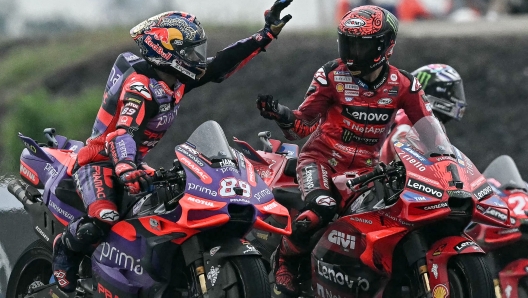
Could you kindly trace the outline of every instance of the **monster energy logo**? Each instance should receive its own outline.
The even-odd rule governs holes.
[[[387,15],[386,19],[387,21],[393,29],[395,33],[396,35],[398,31],[398,20],[396,18],[393,14],[389,12]]]
[[[424,90],[429,81],[432,76],[429,73],[425,72],[419,72],[416,77],[422,86],[422,87]]]
[[[361,137],[355,134],[351,131],[346,129],[343,129],[342,138],[343,143],[348,143],[352,141],[359,143],[365,144],[371,146],[376,144],[379,140],[378,138],[371,138]]]

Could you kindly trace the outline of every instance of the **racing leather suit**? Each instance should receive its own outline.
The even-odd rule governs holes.
[[[295,220],[293,234],[289,237],[283,237],[275,256],[274,268],[276,283],[284,290],[293,289],[289,286],[289,273],[281,276],[280,269],[295,270],[290,264],[312,249],[308,243],[314,232],[332,220],[339,208],[346,205],[346,198],[340,198],[333,192],[330,184],[333,173],[354,172],[358,175],[370,171],[379,161],[379,152],[396,117],[396,112],[400,109],[405,111],[411,123],[415,123],[421,118],[432,114],[420,84],[412,75],[388,64],[384,65],[380,74],[376,80],[369,83],[352,76],[340,58],[327,63],[316,72],[306,94],[305,99],[298,109],[293,111],[287,110],[277,122],[287,139],[295,140],[310,136],[301,150],[297,167],[297,177],[305,204],[305,208]]]
[[[175,119],[182,97],[195,88],[209,82],[220,83],[234,73],[260,52],[271,42],[271,38],[264,38],[258,34],[234,43],[207,60],[208,64],[206,72],[200,80],[185,84],[178,82],[173,86],[168,86],[145,60],[129,52],[120,54],[112,68],[103,96],[103,100],[94,123],[91,136],[87,141],[87,145],[79,151],[73,177],[88,213],[88,217],[93,221],[102,234],[88,242],[95,244],[104,236],[111,226],[119,220],[116,186],[119,185],[114,166],[119,161],[130,161],[141,169],[143,157],[160,141]],[[81,251],[86,245],[86,239],[78,239],[77,234],[79,226],[86,223],[86,216],[75,220],[68,225],[65,234],[69,235],[70,250]]]

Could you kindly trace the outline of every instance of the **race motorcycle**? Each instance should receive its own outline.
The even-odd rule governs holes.
[[[490,270],[487,265],[484,252],[479,245],[464,233],[465,227],[472,221],[507,228],[512,228],[509,209],[491,189],[483,176],[466,156],[450,143],[435,117],[425,117],[414,125],[405,137],[393,143],[398,158],[387,165],[380,164],[370,173],[359,176],[355,173],[341,173],[331,177],[337,194],[349,198],[350,205],[343,207],[337,219],[312,237],[317,242],[311,254],[311,267],[300,272],[306,279],[301,282],[302,297],[373,297],[377,298],[410,297],[494,298],[494,288]],[[241,150],[245,154],[259,154],[265,161],[278,160],[269,157],[269,151]],[[259,230],[253,230],[253,243],[267,241],[258,236]],[[284,175],[284,168],[277,167],[276,175]],[[274,289],[271,297],[282,297],[281,293]],[[281,188],[270,185],[274,193],[278,193]],[[269,179],[267,183],[280,180],[275,177]],[[282,202],[280,196],[276,196],[277,201]],[[284,157],[283,165],[289,160]]]
[[[491,187],[508,206],[513,213],[514,227],[507,229],[475,223],[469,225],[466,231],[487,253],[489,266],[493,275],[497,298],[528,298],[528,254],[525,249],[528,244],[528,188],[526,182],[522,179],[517,167],[512,158],[503,154],[492,161],[483,173]]]
[[[7,298],[30,297],[210,297],[263,297],[271,296],[267,274],[258,250],[243,237],[252,228],[287,235],[291,233],[290,218],[287,209],[277,203],[265,182],[256,174],[252,165],[240,152],[230,147],[220,126],[215,121],[208,121],[199,126],[185,143],[175,147],[176,158],[170,171],[160,168],[154,176],[155,191],[132,196],[123,191],[120,209],[123,219],[113,226],[105,240],[98,245],[91,257],[85,257],[80,266],[77,292],[68,295],[59,290],[53,279],[51,266],[52,242],[71,220],[85,214],[85,208],[75,189],[71,173],[77,152],[84,144],[55,134],[54,129],[45,129],[48,144],[39,144],[29,137],[18,134],[25,146],[20,159],[20,174],[23,180],[15,179],[9,183],[8,190],[21,202],[31,218],[35,231],[40,238],[28,247],[21,255],[14,266],[8,283]],[[282,227],[275,227],[263,221],[270,215],[274,215],[286,224]]]

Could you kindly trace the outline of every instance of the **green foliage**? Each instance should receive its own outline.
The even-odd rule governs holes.
[[[93,88],[82,93],[74,99],[68,98],[53,98],[45,89],[40,89],[26,95],[20,96],[15,99],[16,104],[11,106],[5,116],[4,122],[0,129],[0,136],[4,143],[5,154],[2,160],[2,166],[3,172],[12,172],[16,171],[19,161],[19,156],[23,147],[21,140],[17,137],[18,132],[35,139],[39,142],[45,142],[43,133],[44,128],[52,127],[56,129],[58,134],[73,139],[84,141],[88,138],[102,99],[102,90]]]

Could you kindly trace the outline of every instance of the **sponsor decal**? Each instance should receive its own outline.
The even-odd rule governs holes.
[[[431,165],[432,163],[425,157],[421,154],[414,150],[410,147],[405,146],[401,148],[410,154],[414,157],[421,161],[423,164],[427,165]]]
[[[426,210],[433,210],[446,208],[448,207],[448,203],[447,202],[443,202],[441,203],[437,203],[439,204],[432,205],[421,207],[421,209]]]
[[[246,199],[238,198],[233,198],[235,199],[230,199],[230,202],[237,203],[250,203],[250,201]]]
[[[355,84],[346,84],[344,85],[345,89],[354,90],[359,90],[359,86]]]
[[[346,96],[359,96],[359,91],[347,90],[346,89],[344,93],[345,95]]]
[[[44,233],[39,226],[35,226],[35,230],[47,241],[49,241],[50,240],[48,236]]]
[[[512,228],[510,229],[505,229],[498,231],[499,236],[500,235],[503,235],[515,233],[521,231],[517,228]]]
[[[359,277],[354,281],[354,277],[351,277],[346,274],[342,273],[339,269],[333,266],[328,266],[318,260],[317,263],[317,270],[319,275],[332,282],[339,285],[346,286],[351,289],[355,287],[360,289],[364,291],[368,291],[369,287],[369,283],[366,279]],[[333,298],[337,296],[329,296]],[[319,297],[325,297],[324,295]]]
[[[103,258],[115,264],[119,267],[133,272],[138,275],[143,275],[143,269],[140,263],[140,258],[137,259],[113,246],[107,242],[103,242],[102,245],[101,252],[99,257],[99,261],[103,261]]]
[[[267,168],[268,167],[260,167],[255,169],[258,175],[263,179],[267,179],[273,177],[273,172],[272,170]]]
[[[427,184],[409,177],[408,181],[406,186],[409,188],[422,193],[441,199],[443,195],[443,190],[440,189]]]
[[[334,81],[336,82],[340,82],[349,83],[353,82],[352,77],[348,76],[334,76]]]
[[[323,184],[327,189],[330,189],[328,176],[328,172],[323,165],[321,165],[321,169]],[[339,156],[336,157],[340,157],[338,153],[334,151],[333,152],[332,156],[335,153]]]
[[[471,241],[467,240],[469,241],[463,241],[457,244],[454,248],[457,252],[458,253],[459,253],[465,249],[466,249],[470,247],[474,247],[475,250],[479,250],[479,248],[477,244],[475,242]]]
[[[171,107],[171,104],[169,103],[165,103],[167,104],[163,104],[159,106],[159,112],[162,113],[169,111]]]
[[[345,101],[348,102],[350,102],[354,100],[354,98],[352,97],[345,97]]]
[[[453,104],[445,103],[437,101],[435,101],[433,105],[436,108],[443,111],[447,112],[451,112],[451,109],[452,111],[454,105]]]
[[[129,54],[125,54],[124,56],[128,63],[129,62],[130,62],[141,59],[141,58],[134,54],[128,53]]]
[[[108,209],[104,209],[99,212],[99,217],[102,221],[111,222],[111,223],[116,221],[119,220],[119,214],[114,210]]]
[[[444,244],[442,244],[437,248],[435,250],[432,255],[435,256],[437,256],[441,254],[447,245],[445,242]]]
[[[387,212],[380,210],[379,209],[378,214],[385,216],[395,222],[399,223],[399,224],[411,227],[415,225],[414,224],[404,221],[398,217],[392,215]]]
[[[329,159],[328,161],[330,165],[334,167],[337,166],[338,163],[335,158],[331,158],[333,159]]]
[[[205,165],[202,161],[201,159],[185,150],[182,147],[178,146],[176,150],[182,153],[193,161],[198,165],[201,167],[204,167]],[[193,150],[193,151],[197,152],[194,150]]]
[[[252,163],[248,161],[246,162],[247,168],[246,167],[247,175],[247,179],[250,185],[254,187],[257,185],[255,171]],[[245,157],[244,158],[245,160]]]
[[[344,84],[340,83],[338,83],[337,85],[336,83],[336,88],[337,92],[342,92],[346,89],[345,88]]]
[[[151,95],[148,89],[143,83],[139,82],[133,82],[129,87],[129,89],[138,93],[144,97],[148,99],[152,98],[151,97]]]
[[[362,223],[371,225],[372,223],[373,225],[373,221],[368,219],[367,219],[353,216],[349,218],[351,219],[350,220]]]
[[[384,77],[382,77],[381,81],[375,85],[374,84],[373,89],[375,89],[375,90],[379,88],[386,82],[387,78],[385,75]],[[385,61],[385,57],[386,56],[382,57],[381,61],[378,61],[380,62],[376,64],[380,64]]]
[[[278,205],[274,200],[273,202],[263,207],[264,210],[267,211],[268,211],[277,207],[278,207]]]
[[[316,72],[314,76],[314,80],[315,80],[320,84],[324,86],[326,86],[328,85],[328,81],[327,80],[326,75],[323,68],[319,68],[317,72]]]
[[[190,190],[195,190],[202,193],[206,194],[210,196],[216,197],[218,195],[216,191],[213,190],[195,183],[188,182],[187,185],[187,189]]]
[[[354,123],[351,123],[350,128],[355,131],[361,133],[377,134],[381,134],[385,132],[385,127],[378,127],[367,125],[358,125]]]
[[[212,178],[201,168],[195,163],[186,157],[181,154],[181,153],[177,152],[177,155],[180,162],[188,168],[195,174],[198,176],[201,181],[207,184],[209,184],[212,182]]]
[[[127,107],[131,109],[137,109],[135,110],[139,109],[139,105],[135,103],[131,102],[127,102],[124,106],[125,107]]]
[[[477,188],[474,193],[475,196],[479,201],[483,199],[493,193],[493,190],[491,186],[486,182]]]
[[[491,208],[488,208],[484,214],[490,215],[490,216],[495,218],[496,219],[501,221],[506,222],[508,215],[494,208],[490,207]],[[510,216],[510,223],[512,223],[512,218]],[[513,220],[514,223],[516,221],[514,220]]]
[[[64,287],[65,286],[69,284],[68,280],[66,278],[66,272],[62,270],[57,270],[53,272],[53,274],[55,277],[60,286]]]
[[[236,167],[236,164],[230,159],[222,159],[219,163],[221,167]]]
[[[101,172],[101,167],[99,166],[94,166],[93,169],[95,170],[92,175],[93,183],[95,189],[96,197],[99,199],[106,199],[106,196],[104,192],[102,177]],[[116,167],[116,172],[119,172],[117,168]]]
[[[214,204],[212,202],[196,198],[190,197],[188,197],[187,200],[194,203],[204,205],[210,207],[214,207]]]
[[[270,190],[266,188],[267,189],[264,189],[256,193],[253,197],[259,201],[259,203],[261,199],[265,197],[265,196],[272,195],[271,191]]]
[[[30,181],[35,185],[37,185],[39,182],[38,176],[36,172],[31,169],[21,161],[20,166],[20,175],[24,177]]]
[[[362,95],[366,97],[373,97],[375,94],[375,92],[371,91],[366,91],[365,93],[364,91]]]
[[[358,123],[365,124],[372,124],[376,125],[387,124],[391,119],[394,109],[377,108],[361,107],[347,106],[343,108],[342,115]]]
[[[252,253],[250,252],[255,252],[259,253],[259,252],[253,245],[249,244],[245,244],[247,249],[244,252],[243,250],[243,254]]]
[[[345,26],[349,28],[358,28],[362,27],[366,25],[366,22],[362,19],[358,18],[354,18],[346,21],[344,25]]]
[[[158,122],[156,126],[156,128],[159,128],[161,126],[168,125],[172,123],[173,122],[176,115],[176,110],[174,110],[169,113],[167,113],[156,118],[156,119]]]
[[[470,186],[475,189],[476,185],[479,185],[486,181],[486,178],[484,176],[480,176],[478,179],[472,182],[471,182]]]
[[[472,195],[471,193],[466,191],[460,190],[448,190],[447,192],[450,197],[463,198],[471,197]]]
[[[337,75],[350,75],[350,72],[348,71],[334,71],[334,74]]]
[[[407,201],[414,202],[419,202],[430,201],[432,200],[428,197],[423,196],[416,194],[412,192],[407,191],[402,194],[403,199]]]
[[[380,105],[387,105],[392,103],[392,99],[390,98],[384,98],[380,99],[376,102]]]
[[[414,158],[410,155],[402,152],[398,152],[398,154],[401,160],[405,160],[406,161],[410,164],[412,165],[420,171],[422,172],[426,170],[426,168],[423,163],[422,163],[418,160]]]
[[[311,190],[320,185],[318,171],[317,167],[315,163],[312,163],[307,166],[301,169],[302,177],[302,182],[303,192],[306,193],[310,192]]]
[[[393,81],[397,81],[397,75],[395,74],[391,74],[390,76],[390,80]]]
[[[49,203],[49,207],[53,208],[57,213],[62,215],[67,218],[71,221],[73,221],[74,217],[74,216],[60,207],[54,202],[50,200]]]
[[[438,266],[437,264],[433,264],[431,270],[431,271],[435,277],[435,279],[438,279]]]
[[[329,196],[320,196],[315,199],[316,204],[322,206],[335,206],[336,204],[336,200]]]
[[[415,173],[413,172],[407,172],[408,177],[409,176],[425,182],[439,186],[440,186],[440,184],[439,182],[423,176]]]
[[[433,298],[443,298],[447,297],[449,293],[448,289],[445,285],[441,284],[439,284],[434,287],[432,292],[433,294]]]
[[[376,144],[380,141],[379,140],[378,138],[372,138],[362,137],[355,134],[351,131],[347,129],[343,128],[342,139],[342,141],[346,143],[350,143],[352,141],[359,143],[360,143],[371,146]]]
[[[215,267],[213,266],[207,274],[207,278],[211,283],[212,286],[214,286],[217,279],[220,271],[219,267]]]
[[[389,90],[388,91],[388,95],[391,96],[397,96],[399,92],[399,88],[398,86],[394,86]]]
[[[345,233],[334,230],[332,230],[328,235],[328,241],[332,243],[340,246],[346,249],[350,248],[351,249],[355,249],[355,240],[356,240],[355,236],[350,235]]]

